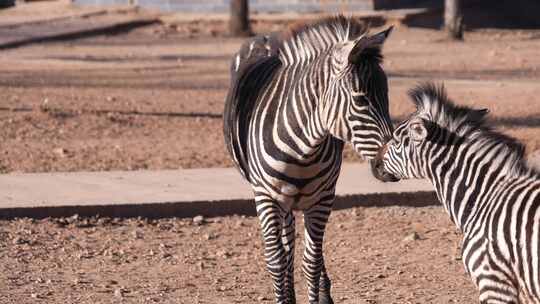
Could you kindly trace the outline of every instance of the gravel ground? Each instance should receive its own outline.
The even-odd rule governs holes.
[[[34,220],[24,219],[0,222],[0,284],[3,303],[248,303],[273,303],[271,283],[265,270],[259,226],[257,218],[233,216],[205,219],[200,222],[189,219],[174,219],[150,220],[140,219],[78,218]],[[407,208],[396,206],[384,208],[359,208],[337,211],[332,214],[325,239],[325,257],[333,285],[333,293],[337,303],[475,303],[477,295],[475,289],[465,274],[458,254],[459,236],[441,207]],[[303,237],[301,214],[297,214],[296,284],[299,303],[306,303],[306,283],[300,271],[300,266]]]

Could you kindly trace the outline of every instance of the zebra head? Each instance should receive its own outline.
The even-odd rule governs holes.
[[[456,162],[454,158],[460,145],[476,136],[478,126],[482,124],[488,112],[486,109],[474,109],[455,105],[449,100],[443,87],[438,87],[430,83],[419,86],[409,92],[410,97],[416,106],[416,112],[408,119],[399,124],[394,131],[392,139],[385,144],[378,154],[375,161],[375,167],[382,178],[378,177],[381,181],[396,181],[400,179],[419,178],[426,178],[428,174],[427,167],[432,164],[432,160],[440,164],[447,162]]]
[[[381,147],[391,136],[393,129],[389,114],[387,77],[381,66],[382,61],[381,48],[386,39],[392,31],[392,26],[386,30],[370,36],[365,32],[355,38],[336,44],[332,50],[329,62],[330,68],[334,77],[330,79],[330,86],[323,97],[326,111],[327,123],[329,131],[332,135],[344,141],[352,143],[354,150],[362,157],[369,160],[373,159]]]

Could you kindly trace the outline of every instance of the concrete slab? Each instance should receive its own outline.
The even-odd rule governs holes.
[[[251,189],[234,168],[212,168],[204,169],[150,171],[51,173],[27,174],[8,174],[0,175],[0,218],[27,217],[43,218],[48,217],[69,216],[75,214],[90,216],[97,215],[119,217],[192,217],[196,215],[212,216],[238,214],[255,215]],[[400,204],[416,206],[437,203],[430,184],[425,181],[413,180],[390,184],[382,183],[372,177],[367,164],[345,164],[337,188],[336,209],[346,208],[354,206],[378,206]]]
[[[29,217],[37,218],[70,216],[74,214],[85,216],[135,217],[140,216],[151,218],[174,217],[191,217],[202,215],[207,217],[237,214],[256,215],[250,187],[234,168],[209,168],[204,169],[145,171],[80,172],[64,173],[6,174],[0,176],[0,218]],[[336,191],[335,210],[357,206],[383,206],[398,205],[419,207],[438,203],[431,184],[425,180],[407,180],[396,183],[383,183],[373,178],[367,164],[346,163],[343,167]],[[540,169],[540,150],[530,154],[529,163]]]

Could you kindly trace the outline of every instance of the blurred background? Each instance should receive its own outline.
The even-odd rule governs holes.
[[[0,173],[15,173],[173,169],[231,167],[222,138],[222,111],[229,84],[229,64],[232,55],[249,35],[283,30],[295,22],[309,22],[323,16],[342,12],[365,21],[375,31],[393,24],[396,28],[384,46],[384,68],[389,77],[391,114],[395,122],[405,118],[414,109],[405,92],[425,79],[445,84],[451,98],[461,104],[490,109],[492,125],[526,143],[529,156],[540,149],[540,3],[536,0],[351,0],[347,1],[329,0],[110,0],[34,1],[0,0]],[[95,216],[84,218],[76,215],[66,218],[0,220],[0,282],[2,303],[271,303],[271,288],[264,266],[258,219],[251,217],[234,216],[211,218],[120,219]],[[334,212],[327,231],[325,250],[337,301],[345,303],[475,303],[476,292],[463,270],[459,255],[459,235],[438,206],[410,207],[388,204],[384,206],[351,208]],[[346,148],[345,162],[362,162],[350,148]],[[300,302],[305,301],[305,283],[300,282],[298,292]],[[92,190],[95,185],[83,183],[83,188]]]
[[[497,1],[467,0],[427,1],[417,0],[366,0],[334,1],[296,0],[292,1],[242,0],[95,0],[15,2],[11,0],[0,0],[4,8],[0,10],[0,164],[0,172],[28,172],[163,169],[230,166],[221,135],[221,115],[229,80],[228,67],[230,58],[247,35],[281,30],[296,22],[308,22],[321,16],[341,12],[360,18],[375,29],[390,24],[396,25],[396,30],[386,44],[384,67],[390,77],[391,114],[399,120],[412,109],[406,98],[406,90],[420,81],[428,79],[444,82],[456,101],[490,108],[499,127],[526,142],[530,151],[540,148],[538,129],[540,122],[540,107],[538,82],[540,59],[539,2],[532,0]],[[347,149],[346,161],[361,161]]]

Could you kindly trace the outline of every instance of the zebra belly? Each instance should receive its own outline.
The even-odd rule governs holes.
[[[306,210],[313,206],[322,202],[328,202],[334,199],[335,187],[339,174],[340,168],[340,164],[332,164],[332,168],[328,173],[319,178],[314,178],[317,174],[316,168],[310,168],[309,172],[304,173],[305,176],[312,176],[307,178],[301,183],[296,183],[299,179],[293,179],[294,183],[284,178],[279,178],[268,173],[260,173],[255,177],[252,173],[253,181],[252,185],[256,196],[258,192],[280,203],[286,210]],[[288,176],[290,170],[284,169],[280,172],[280,176]],[[294,176],[302,175],[302,173],[297,171],[299,168],[295,168],[296,171]]]

